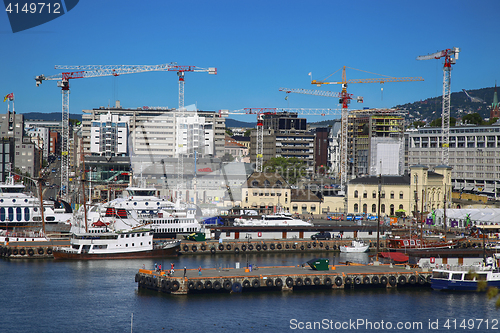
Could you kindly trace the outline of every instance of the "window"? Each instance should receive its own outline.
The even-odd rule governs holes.
[[[394,199],[394,191],[391,191],[390,195],[390,199]]]
[[[298,209],[298,205],[296,204],[295,204],[292,206],[292,210],[295,211],[299,210]]]
[[[367,213],[367,204],[363,204],[363,213]]]
[[[357,213],[358,211],[358,204],[356,204],[358,203],[354,204],[354,213]]]
[[[381,195],[380,196],[381,198],[385,198],[385,191],[381,191]]]
[[[385,213],[385,204],[382,204],[381,207],[380,211],[381,209],[381,213]]]
[[[376,204],[372,204],[372,213],[376,213]]]
[[[358,192],[356,189],[354,192],[354,198],[358,198]]]
[[[367,196],[367,191],[364,191],[363,194],[363,198],[365,198],[366,200]]]
[[[403,192],[404,191],[400,191],[399,195],[399,199],[403,199],[403,195],[404,197]]]
[[[372,194],[372,198],[374,199],[378,198],[377,197],[376,191],[373,191]]]

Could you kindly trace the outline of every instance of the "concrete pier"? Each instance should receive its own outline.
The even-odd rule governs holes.
[[[136,274],[135,279],[139,288],[143,288],[171,294],[186,294],[204,292],[239,292],[277,290],[287,291],[305,287],[312,288],[336,289],[367,287],[373,287],[394,288],[406,286],[428,286],[430,282],[431,272],[399,265],[395,266],[389,265],[334,265],[327,271],[314,270],[307,266],[277,266],[253,268],[251,271],[246,268],[217,270],[213,269],[203,269],[200,276],[197,269],[187,270],[185,278],[182,270],[177,270],[173,276],[168,276],[167,272],[158,272],[142,269]]]

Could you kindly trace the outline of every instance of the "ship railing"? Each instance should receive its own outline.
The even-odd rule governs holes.
[[[440,264],[436,264],[436,269],[438,269],[452,271],[469,272],[469,271],[473,272],[485,270],[490,270],[491,268],[486,267],[482,266],[482,263],[478,262],[476,263],[471,264],[473,265],[458,265]]]

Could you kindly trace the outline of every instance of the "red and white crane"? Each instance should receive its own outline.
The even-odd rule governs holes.
[[[61,88],[62,92],[62,107],[61,164],[61,196],[64,200],[68,200],[69,184],[69,161],[68,157],[69,149],[69,80],[73,79],[86,78],[109,76],[156,71],[176,71],[179,78],[179,109],[184,110],[184,72],[207,72],[210,74],[217,74],[217,69],[212,67],[206,69],[193,66],[178,66],[175,62],[170,64],[150,65],[98,65],[66,66],[58,65],[54,67],[57,69],[73,69],[77,71],[65,72],[50,76],[40,75],[35,77],[37,87],[45,80],[57,80],[57,86]]]
[[[447,49],[431,54],[417,57],[416,60],[427,60],[444,58],[443,77],[443,87],[442,110],[442,131],[441,135],[442,159],[442,164],[448,165],[449,157],[449,138],[450,116],[451,80],[451,75],[452,65],[456,63],[460,49],[454,46],[452,49]]]

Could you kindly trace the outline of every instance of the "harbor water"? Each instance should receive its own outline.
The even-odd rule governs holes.
[[[429,288],[330,290],[270,291],[257,293],[170,295],[139,289],[134,281],[135,274],[144,266],[150,269],[154,267],[155,262],[168,269],[171,263],[175,263],[175,276],[182,276],[184,266],[189,269],[206,268],[224,269],[239,264],[243,267],[248,263],[255,266],[286,265],[299,265],[319,254],[295,254],[270,253],[249,255],[190,256],[186,255],[175,258],[166,258],[162,261],[146,260],[106,260],[84,261],[24,260],[0,260],[1,298],[0,332],[157,332],[161,331],[184,332],[277,332],[322,330],[367,332],[402,331],[416,332],[443,331],[464,331],[487,332],[500,330],[500,312],[484,293],[452,293],[433,291]],[[330,253],[322,255],[329,258],[331,263],[346,261],[360,262],[368,261],[368,254],[335,254]]]

